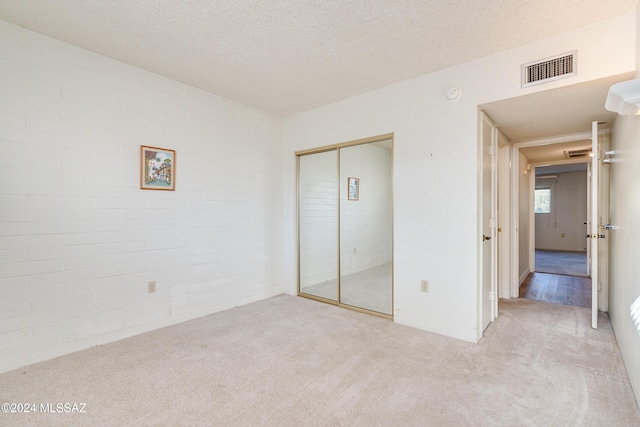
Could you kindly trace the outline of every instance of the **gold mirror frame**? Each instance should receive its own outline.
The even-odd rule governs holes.
[[[373,137],[296,152],[296,203],[297,235],[297,255],[298,296],[307,298],[388,319],[393,320],[394,306],[394,237],[394,228],[393,224],[394,212],[393,180],[394,152],[393,147],[395,134],[391,133]],[[341,303],[341,253],[340,200],[339,184],[340,180],[340,149],[354,146],[380,142],[391,141],[391,252],[391,313],[387,314],[347,304]],[[337,231],[337,244],[338,248],[337,261],[337,298],[334,300],[303,292],[301,288],[301,267],[300,210],[300,160],[302,156],[322,153],[328,151],[336,151],[337,161],[336,171],[338,184],[337,213],[338,226]],[[360,178],[348,177],[347,186],[347,200],[356,201],[360,199]],[[349,191],[352,180],[355,180],[357,192],[353,194]]]

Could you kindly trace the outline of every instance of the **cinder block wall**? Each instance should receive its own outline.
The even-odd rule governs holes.
[[[9,369],[282,293],[282,119],[0,21],[0,272],[0,372]],[[139,190],[140,144],[177,150],[175,192]],[[157,293],[147,293],[147,282],[157,282]]]

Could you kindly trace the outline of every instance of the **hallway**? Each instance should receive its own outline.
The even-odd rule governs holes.
[[[549,303],[581,307],[591,307],[592,298],[591,291],[591,279],[587,275],[587,261],[586,252],[570,252],[535,250],[535,272],[529,274],[519,289],[519,297]]]
[[[592,298],[591,295],[591,279],[587,277],[542,273],[537,272],[529,274],[519,289],[519,297],[549,303],[580,307],[591,307]]]

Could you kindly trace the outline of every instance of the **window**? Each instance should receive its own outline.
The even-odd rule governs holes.
[[[535,188],[535,213],[551,213],[551,187],[545,187],[543,188]]]

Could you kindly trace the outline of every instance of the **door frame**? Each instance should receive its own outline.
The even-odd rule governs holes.
[[[519,188],[518,188],[520,164],[519,154],[521,148],[550,145],[562,143],[592,139],[592,132],[582,132],[573,134],[513,143],[511,157],[512,166],[511,171],[511,249],[510,253],[511,261],[511,298],[518,298],[520,285],[523,278],[519,277],[519,217]],[[532,209],[529,209],[529,265],[530,269],[534,268],[535,242],[531,237],[535,235],[535,223]],[[601,177],[601,198],[608,202],[608,173],[603,173]],[[600,152],[606,147],[608,142],[608,129],[598,131],[598,137],[602,144]],[[544,162],[544,165],[578,163],[585,162],[584,159],[569,159],[553,162]],[[607,295],[608,291],[607,277],[601,277],[601,295]],[[600,310],[607,311],[608,307],[608,301],[601,297],[599,302]],[[602,209],[603,204],[601,200],[601,213],[608,213],[608,209]],[[534,186],[533,173],[530,178],[530,186]],[[597,279],[591,283],[595,282],[598,287]],[[534,164],[531,164],[533,170]]]
[[[511,157],[512,145],[510,140],[498,129],[498,233],[498,298],[511,298],[510,279],[511,281],[511,208],[510,204],[511,184]]]
[[[484,111],[480,110],[478,118],[478,134],[479,138],[478,151],[478,234],[477,242],[478,254],[478,274],[477,297],[478,301],[477,312],[477,340],[481,338],[486,327],[498,317],[498,241],[497,237],[498,205],[498,147],[499,131],[497,127]],[[489,156],[490,160],[491,175],[490,192],[490,215],[488,227],[490,240],[489,248],[485,248],[487,243],[484,239],[484,148],[484,128],[485,124],[490,130]],[[484,262],[485,250],[489,251],[490,261],[489,290],[485,295],[485,279]],[[488,319],[484,319],[484,303],[488,298],[491,305]]]
[[[591,197],[589,233],[591,237],[589,246],[591,250],[591,263],[590,274],[592,281],[592,328],[597,329],[598,325],[598,311],[608,311],[608,297],[609,285],[608,281],[609,271],[609,245],[605,225],[609,223],[609,206],[610,188],[608,163],[603,161],[608,150],[609,144],[609,133],[607,129],[600,131],[598,121],[592,121],[592,147],[593,155],[591,163],[590,186]]]
[[[598,132],[598,141],[599,145],[598,160],[600,164],[599,181],[599,203],[600,225],[610,224],[610,171],[609,167],[610,163],[604,161],[610,146],[609,130],[604,130]],[[598,304],[601,311],[608,312],[609,306],[609,245],[610,233],[604,227],[600,227],[600,232],[607,237],[600,240],[599,245],[600,272],[598,280],[599,293]]]
[[[599,183],[599,148],[598,121],[592,121],[592,149],[591,166],[589,176],[589,186],[591,194],[589,210],[591,212],[589,224],[589,233],[587,236],[591,250],[591,266],[590,270],[591,274],[592,300],[592,328],[597,330],[598,324],[598,314],[599,278],[599,242],[600,232],[599,225],[600,221],[599,210],[599,194],[600,190]]]

